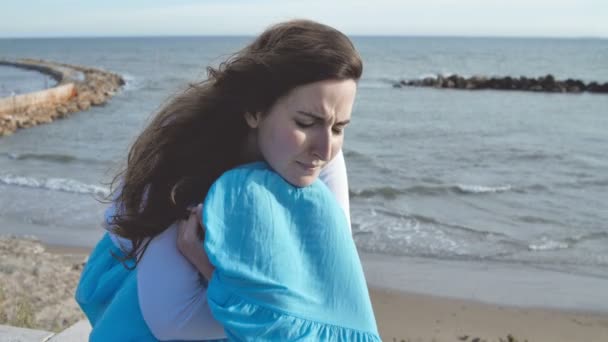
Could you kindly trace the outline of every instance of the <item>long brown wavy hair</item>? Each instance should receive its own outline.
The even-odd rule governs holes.
[[[308,20],[294,20],[271,26],[251,43],[215,68],[207,67],[208,79],[189,85],[187,89],[172,98],[156,115],[130,148],[126,167],[112,180],[112,195],[117,209],[109,224],[112,231],[132,242],[132,247],[123,260],[134,259],[137,265],[151,238],[166,230],[176,220],[189,217],[189,207],[203,201],[212,183],[224,172],[244,162],[242,153],[249,130],[244,118],[245,113],[266,113],[277,100],[298,86],[329,79],[343,80],[348,79],[359,80],[362,73],[362,61],[353,44],[344,34],[328,26]]]

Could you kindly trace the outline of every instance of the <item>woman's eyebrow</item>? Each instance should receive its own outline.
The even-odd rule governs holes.
[[[320,114],[304,111],[298,110],[297,113],[311,117],[316,120],[321,121],[327,121],[327,118]],[[350,120],[345,120],[340,122],[336,123],[338,124],[343,125],[349,124]]]
[[[305,115],[313,118],[318,120],[325,121],[326,119],[323,115],[315,113],[304,111],[298,110],[297,113]]]

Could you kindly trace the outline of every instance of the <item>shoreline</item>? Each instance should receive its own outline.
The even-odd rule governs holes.
[[[468,301],[487,305],[504,306],[520,309],[535,309],[608,315],[608,280],[600,277],[548,269],[528,264],[455,260],[439,260],[416,257],[404,257],[365,253],[359,253],[367,279],[371,287],[442,298]]]
[[[604,341],[608,339],[608,312],[596,312],[585,310],[575,310],[495,304],[469,299],[463,299],[385,288],[373,280],[368,279],[369,290],[380,333],[384,341],[472,341],[477,337],[481,341],[507,341],[510,334],[517,341]],[[47,244],[31,239],[0,236],[0,252],[4,263],[0,269],[4,298],[0,298],[1,307],[7,307],[7,301],[15,307],[16,301],[10,302],[10,298],[17,298],[24,295],[7,293],[7,283],[12,283],[8,287],[14,291],[26,284],[36,287],[24,292],[30,295],[30,313],[47,312],[47,316],[55,317],[70,312],[58,320],[41,317],[40,321],[35,321],[36,315],[19,322],[3,319],[7,314],[0,311],[0,324],[18,325],[54,331],[61,331],[84,317],[73,299],[73,293],[85,260],[92,248]],[[367,277],[370,265],[362,256],[364,262]],[[50,273],[44,269],[50,266],[45,264],[55,265]],[[39,268],[37,272],[32,271],[33,265]],[[5,273],[12,268],[11,275]],[[32,276],[36,279],[26,280]]]

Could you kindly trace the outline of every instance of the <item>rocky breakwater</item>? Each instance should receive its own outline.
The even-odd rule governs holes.
[[[403,80],[393,85],[396,88],[411,86],[418,87],[428,87],[454,89],[477,90],[487,89],[502,90],[512,90],[542,92],[565,93],[579,93],[583,92],[600,93],[608,93],[608,82],[602,84],[595,82],[586,83],[580,80],[571,79],[561,80],[556,80],[552,74],[535,78],[529,78],[524,76],[518,77],[497,77],[475,76],[467,78],[457,75],[429,77],[421,79],[411,80]]]
[[[20,59],[15,61],[0,60],[0,65],[15,67],[24,69],[35,70],[48,75],[55,79],[58,83],[56,87],[32,93],[22,94],[0,99],[0,136],[11,134],[18,129],[30,127],[40,124],[51,122],[58,118],[63,118],[72,113],[86,110],[93,106],[103,105],[112,96],[126,83],[120,75],[98,69],[81,66],[58,63],[48,61],[28,59]]]

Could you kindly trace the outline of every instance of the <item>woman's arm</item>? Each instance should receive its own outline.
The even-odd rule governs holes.
[[[151,241],[136,269],[137,275],[139,301],[143,317],[154,336],[160,340],[197,340],[226,338],[223,328],[212,316],[208,305],[206,291],[206,281],[200,276],[198,270],[177,250],[178,225],[174,224],[169,228]]]

